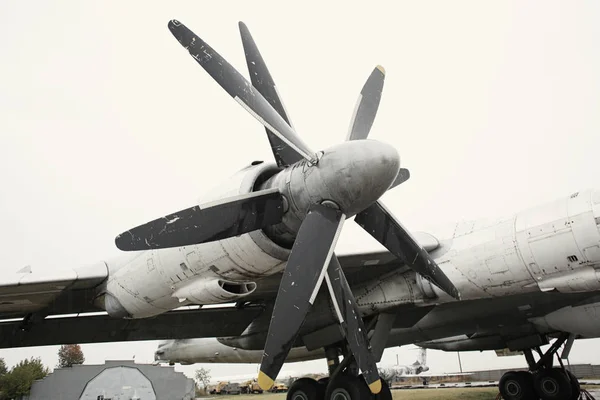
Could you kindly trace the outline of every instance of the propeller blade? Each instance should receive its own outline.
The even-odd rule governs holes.
[[[194,206],[141,225],[117,236],[115,240],[116,246],[123,251],[133,251],[164,248],[192,245],[228,238],[276,224],[281,222],[284,213],[282,197],[277,188],[273,188],[230,198],[199,206]]]
[[[356,301],[337,257],[333,255],[327,270],[326,280],[338,319],[345,333],[350,348],[367,384],[372,393],[376,394],[380,392],[382,385],[378,372],[376,362],[373,356],[365,327],[358,308]]]
[[[388,190],[390,190],[403,183],[409,179],[410,177],[410,172],[408,169],[404,168],[400,168],[399,172],[395,180],[392,184]]]
[[[181,45],[188,50],[190,54],[226,92],[253,116],[274,134],[302,157],[310,161],[314,161],[314,154],[282,117],[269,103],[258,90],[253,87],[246,79],[217,52],[199,37],[179,21],[171,20],[168,24],[168,28]]]
[[[300,227],[281,280],[271,319],[260,368],[258,382],[263,391],[271,388],[295,340],[309,310],[315,300],[331,258],[345,219],[345,215],[339,211],[319,204],[313,204]]]
[[[267,67],[249,30],[245,24],[240,21],[239,26],[247,64],[251,79],[251,83],[287,123],[291,128],[292,125],[286,112],[285,107],[280,97],[275,84]],[[279,167],[284,167],[293,164],[302,159],[302,156],[280,139],[267,128],[265,128],[272,150],[274,156]]]
[[[460,299],[460,295],[457,289],[448,278],[429,254],[416,241],[410,233],[385,207],[379,200],[355,216],[355,220],[358,224],[392,253],[398,257],[409,267],[429,280],[445,292],[456,299]]]
[[[385,76],[385,71],[383,67],[378,65],[372,72],[363,87],[358,98],[351,121],[348,134],[346,140],[359,140],[367,138],[377,113],[378,108],[381,98]]]

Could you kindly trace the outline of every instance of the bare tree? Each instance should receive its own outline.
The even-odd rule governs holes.
[[[202,384],[204,390],[206,390],[211,380],[210,369],[201,368],[195,371],[195,378],[197,382]]]

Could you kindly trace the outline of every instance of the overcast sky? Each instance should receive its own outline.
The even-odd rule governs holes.
[[[246,21],[269,67],[298,133],[317,151],[344,140],[357,95],[372,69],[379,63],[388,71],[381,103],[370,137],[395,145],[412,176],[409,181],[384,196],[384,202],[410,229],[419,230],[462,219],[502,216],[597,184],[600,117],[600,3],[596,1],[424,1],[310,1],[290,3],[275,1],[169,2],[147,1],[60,2],[0,1],[0,182],[4,185],[0,199],[0,272],[9,274],[29,264],[35,273],[77,267],[119,254],[113,239],[118,233],[154,218],[190,206],[204,192],[253,160],[273,160],[264,130],[197,65],[166,28],[170,18],[180,19],[247,76],[237,22]],[[157,342],[83,345],[87,363],[102,363],[105,358],[151,361]],[[497,358],[493,352],[462,354],[463,370],[526,365],[522,357]],[[338,253],[379,248],[356,224],[347,223],[338,246]],[[56,346],[0,350],[10,366],[24,357],[40,355],[49,367],[57,365]],[[571,363],[600,362],[600,341],[592,340],[575,343]],[[428,358],[433,372],[458,370],[456,354],[431,351]],[[413,362],[417,354],[408,347],[385,350],[384,363]],[[256,366],[211,366],[213,376],[256,373]],[[288,365],[282,372],[326,370],[324,361]],[[198,366],[176,368],[190,373]]]

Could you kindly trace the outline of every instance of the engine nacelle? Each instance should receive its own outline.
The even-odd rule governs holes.
[[[212,253],[207,256],[213,259],[231,258],[232,269],[241,274],[224,274],[223,277],[232,277],[229,279],[253,278],[262,276],[266,273],[275,273],[283,266],[282,262],[289,257],[290,249],[278,245],[261,230],[257,230],[239,236],[222,240],[216,245],[211,247]],[[259,189],[264,182],[281,170],[274,164],[255,161],[249,166],[239,171],[225,181],[219,186],[208,191],[206,195],[199,200],[200,205],[216,200],[250,193]],[[199,261],[209,261],[202,254],[209,254],[203,249],[208,249],[211,243],[199,245]],[[234,278],[233,275],[239,275]]]
[[[180,287],[171,296],[176,298],[181,302],[186,301],[204,305],[211,304],[219,304],[225,302],[231,302],[239,300],[254,292],[256,288],[255,282],[236,282],[228,281],[218,278],[200,278]]]
[[[281,271],[291,251],[276,244],[261,229],[222,240],[195,245],[131,253],[107,262],[110,273],[106,285],[102,290],[106,295],[97,300],[115,316],[133,318],[145,318],[160,314],[189,303],[208,304],[227,302],[242,298],[253,292],[256,286],[254,280]],[[255,162],[222,182],[220,186],[207,191],[207,195],[198,203],[201,205],[211,201],[254,192],[260,184],[281,170],[276,165],[259,162]]]
[[[506,341],[502,339],[499,335],[495,335],[482,337],[475,337],[471,338],[466,335],[459,335],[446,338],[427,341],[418,343],[418,346],[427,349],[433,349],[451,352],[460,351],[479,351],[500,349],[506,346]]]
[[[571,306],[565,307],[550,313],[543,317],[535,318],[531,321],[537,325],[559,331],[573,333],[580,335],[585,338],[591,338],[600,336],[600,302],[576,306]]]

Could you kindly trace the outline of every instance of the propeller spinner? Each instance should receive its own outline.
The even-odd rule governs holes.
[[[125,251],[183,246],[231,237],[254,230],[281,228],[294,234],[293,243],[276,299],[259,374],[259,385],[266,390],[272,386],[293,344],[325,278],[340,322],[351,350],[372,393],[381,391],[381,383],[362,318],[334,250],[345,219],[355,215],[357,223],[409,267],[455,298],[459,298],[458,291],[431,257],[379,200],[385,192],[410,178],[408,169],[401,169],[398,153],[391,145],[367,139],[377,112],[385,77],[384,67],[376,66],[362,88],[352,119],[346,141],[317,154],[308,147],[292,127],[273,80],[247,27],[241,21],[239,26],[252,83],[247,80],[210,46],[179,21],[173,20],[168,23],[169,30],[200,66],[233,98],[265,127],[275,159],[282,170],[268,181],[256,192],[204,206],[186,209],[132,229],[118,236],[116,246]],[[295,209],[284,210],[283,197],[294,196]],[[311,173],[303,173],[301,184],[294,183],[294,171],[312,169]],[[303,168],[292,168],[301,162]]]

